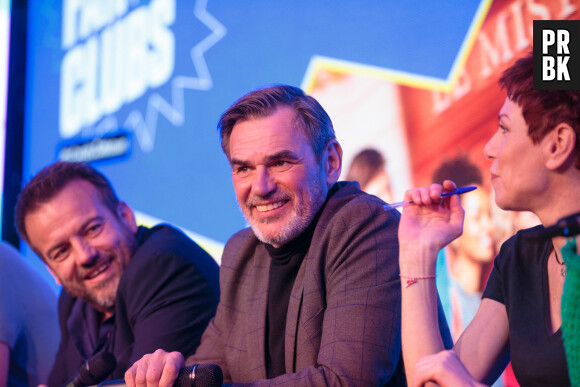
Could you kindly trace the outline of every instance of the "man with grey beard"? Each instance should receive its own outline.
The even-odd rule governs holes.
[[[210,323],[195,354],[187,359],[187,364],[217,364],[222,368],[225,383],[244,383],[260,385],[400,385],[405,383],[401,367],[400,288],[397,231],[400,214],[394,210],[384,211],[384,201],[361,191],[358,183],[338,182],[342,161],[342,150],[336,139],[330,118],[317,101],[296,87],[280,85],[256,90],[240,98],[222,116],[218,125],[224,152],[232,168],[232,181],[240,208],[251,227],[235,234],[225,246],[220,273],[221,297],[216,316]],[[171,386],[179,369],[186,364],[182,353],[159,351],[145,356],[127,371],[125,379],[128,386]]]
[[[183,233],[168,225],[161,225],[151,228],[137,226],[133,212],[129,206],[118,199],[109,181],[97,170],[85,163],[58,162],[44,168],[25,185],[16,205],[16,222],[20,235],[39,256],[63,288],[59,300],[59,314],[61,341],[48,384],[52,386],[62,386],[69,382],[86,362],[97,361],[106,351],[114,356],[115,361],[110,363],[110,369],[105,368],[99,378],[85,383],[94,384],[107,379],[119,379],[133,362],[157,348],[192,354],[199,345],[201,334],[215,313],[219,295],[217,262]]]

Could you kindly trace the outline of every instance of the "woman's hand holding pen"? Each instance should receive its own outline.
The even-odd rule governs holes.
[[[461,235],[463,226],[464,212],[457,195],[442,197],[443,191],[450,191],[457,188],[452,181],[446,180],[443,185],[433,184],[429,187],[423,187],[406,191],[404,198],[405,202],[410,200],[414,202],[404,207],[399,228],[399,236],[400,248],[409,251],[422,252],[426,249],[435,254],[442,248]]]

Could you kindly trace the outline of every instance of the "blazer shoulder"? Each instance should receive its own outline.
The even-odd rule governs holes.
[[[142,267],[146,267],[154,263],[162,256],[166,263],[170,261],[177,265],[194,266],[217,266],[215,260],[200,246],[192,239],[180,230],[169,225],[161,224],[149,229],[142,227],[138,233],[138,246],[131,259],[131,262],[127,269],[131,271],[135,270],[140,271]]]
[[[248,227],[239,231],[232,235],[226,243],[222,256],[222,267],[224,264],[231,266],[238,257],[243,256],[253,256],[257,249],[263,249],[266,251],[263,244],[255,235],[251,228]]]
[[[327,224],[336,219],[353,220],[363,220],[371,218],[379,218],[388,223],[398,224],[400,217],[400,212],[394,209],[388,210],[383,209],[386,203],[377,197],[366,193],[359,189],[358,184],[352,183],[343,184],[331,197],[329,197],[321,215],[321,220],[322,224]]]

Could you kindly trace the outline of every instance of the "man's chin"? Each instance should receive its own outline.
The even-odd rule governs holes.
[[[73,296],[81,299],[90,304],[96,310],[103,313],[110,312],[114,309],[116,297],[117,284],[116,286],[115,284],[114,289],[100,289],[96,291],[92,290],[86,290],[82,291],[78,290],[74,291],[72,290],[68,290]]]
[[[91,294],[86,301],[88,302],[97,310],[104,313],[111,312],[113,311],[115,304],[115,295],[104,295],[100,296]]]
[[[297,225],[292,224],[291,227],[279,227],[275,230],[266,230],[252,223],[251,227],[255,235],[261,242],[272,245],[278,247],[283,245],[289,242],[298,236],[302,232],[305,227],[297,227]]]
[[[256,237],[262,242],[268,244],[274,245],[278,245],[280,241],[278,237],[264,232],[260,229],[252,225],[252,229]]]

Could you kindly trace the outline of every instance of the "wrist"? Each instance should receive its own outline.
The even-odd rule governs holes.
[[[415,276],[404,275],[402,273],[398,275],[401,277],[401,282],[405,284],[405,287],[408,287],[416,283],[420,280],[425,280],[436,279],[436,275]]]
[[[439,249],[429,246],[423,246],[419,244],[412,245],[400,246],[399,255],[399,261],[400,273],[404,275],[417,277],[424,276],[434,276],[436,273],[436,262]]]

